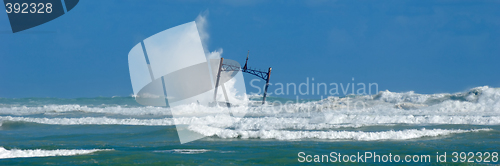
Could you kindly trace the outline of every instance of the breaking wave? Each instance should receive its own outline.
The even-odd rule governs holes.
[[[451,94],[419,94],[412,92],[399,93],[387,91],[382,91],[376,95],[337,97],[330,97],[323,100],[293,103],[285,105],[270,104],[263,106],[244,106],[234,107],[230,110],[226,108],[216,107],[207,107],[195,104],[187,105],[177,108],[181,111],[173,118],[169,108],[131,105],[132,98],[109,98],[92,100],[92,104],[87,104],[90,98],[81,103],[77,101],[73,103],[66,101],[61,105],[56,104],[58,99],[46,99],[38,104],[29,104],[23,105],[18,99],[14,102],[1,99],[0,110],[0,130],[4,122],[25,122],[55,125],[132,125],[155,126],[171,126],[177,124],[190,125],[191,130],[210,136],[215,136],[223,138],[255,138],[292,139],[314,138],[323,139],[379,140],[388,139],[408,139],[464,132],[471,132],[476,130],[444,130],[439,129],[427,130],[418,130],[412,129],[397,131],[369,132],[347,131],[326,131],[324,130],[356,128],[370,126],[391,126],[401,124],[416,126],[437,125],[500,125],[500,89],[485,86],[472,89],[466,92]],[[246,114],[246,116],[234,117],[220,112],[228,113],[229,111]],[[104,100],[106,104],[99,104],[100,100]],[[366,134],[374,137],[365,138]],[[121,105],[109,103],[126,103]],[[28,103],[34,103],[29,99]],[[342,137],[343,134],[350,137]],[[202,111],[203,115],[197,114]],[[110,100],[118,100],[114,102]]]
[[[122,119],[103,117],[62,118],[42,118],[22,117],[0,116],[0,121],[7,122],[29,122],[42,124],[59,125],[132,125],[155,126],[171,126],[176,124],[189,125],[207,125],[221,127],[228,127],[249,130],[291,129],[298,130],[316,130],[337,128],[346,127],[357,127],[402,124],[428,125],[451,124],[486,125],[500,125],[500,116],[493,117],[473,116],[415,116],[411,115],[405,116],[372,116],[350,115],[337,115],[325,118],[329,120],[323,120],[319,123],[309,118],[288,118],[280,117],[244,118],[238,118],[225,115],[218,115],[216,116],[195,117],[175,118],[151,119],[140,119],[132,118]]]
[[[417,94],[412,91],[401,93],[387,91],[382,91],[376,95],[355,96],[341,97],[331,97],[322,100],[271,107],[250,107],[247,110],[250,115],[273,115],[279,113],[289,113],[332,112],[361,113],[404,114],[450,114],[455,115],[459,114],[464,115],[500,115],[500,89],[485,86],[471,89],[467,92],[451,94]],[[41,103],[41,105],[20,104],[20,102],[6,101],[1,100],[8,100],[0,98],[0,115],[24,115],[47,114],[74,112],[126,115],[132,116],[147,115],[170,115],[170,109],[161,107],[141,106],[130,106],[130,104],[119,105],[113,104],[79,104],[77,100],[73,103],[57,104],[52,104],[48,101]],[[182,111],[188,113],[194,110],[203,110],[207,112],[216,111],[221,108],[206,107],[194,104],[181,107]],[[127,98],[118,98],[116,103],[121,103],[121,100],[134,100]],[[53,99],[53,103],[58,103],[57,99]],[[24,102],[33,103],[31,99]],[[112,101],[105,101],[108,103]]]
[[[250,138],[269,139],[287,140],[310,139],[346,140],[370,141],[381,140],[403,140],[427,137],[432,137],[441,136],[458,133],[485,131],[488,131],[492,129],[454,130],[434,129],[430,130],[424,129],[419,130],[415,129],[396,131],[364,132],[365,131],[293,131],[271,130],[252,131],[236,130],[223,129],[205,126],[191,126],[190,130],[197,132],[206,136],[216,136],[222,138],[239,138],[246,139]]]
[[[16,158],[37,157],[61,156],[69,156],[78,155],[89,154],[100,151],[109,151],[113,149],[101,149],[81,150],[66,150],[66,149],[48,150],[37,149],[31,150],[26,150],[14,149],[8,150],[2,147],[0,147],[0,159]]]
[[[202,149],[174,149],[172,150],[163,150],[153,151],[155,152],[170,153],[187,154],[195,154],[204,153],[212,150]]]

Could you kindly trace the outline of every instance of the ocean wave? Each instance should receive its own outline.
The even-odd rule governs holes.
[[[388,115],[384,116],[380,115],[357,115],[335,114],[325,114],[310,118],[294,118],[272,117],[250,118],[244,118],[232,125],[232,128],[244,130],[281,130],[285,129],[300,130],[318,130],[342,128],[349,127],[356,128],[368,126],[386,126],[399,124],[418,125],[432,125],[453,124],[476,125],[500,125],[500,116],[491,117],[485,116],[443,116],[439,115],[433,116],[395,115],[392,116]]]
[[[170,153],[187,154],[195,154],[204,153],[212,150],[202,149],[173,149],[171,150],[160,150],[154,151],[152,152]]]
[[[38,114],[49,115],[61,115],[75,113],[93,113],[111,115],[141,116],[172,116],[171,108],[159,107],[148,106],[140,107],[131,107],[131,108],[119,106],[97,107],[90,107],[83,105],[43,105],[45,106],[30,107],[24,106],[4,107],[0,107],[0,115],[34,115]],[[175,115],[182,116],[195,116],[201,113],[206,114],[218,114],[222,112],[227,112],[229,109],[221,107],[208,107],[201,105],[196,104],[192,103],[194,104],[183,105],[175,108],[180,111]],[[232,110],[235,111],[246,111],[246,107],[233,107]]]
[[[104,117],[93,117],[71,118],[43,118],[21,117],[4,116],[0,116],[0,122],[4,121],[17,122],[27,122],[43,124],[58,125],[132,125],[155,126],[169,126],[177,124],[187,125],[192,124],[210,124],[214,126],[227,126],[236,122],[240,120],[240,118],[236,118],[225,115],[217,115],[215,116],[198,117],[194,117],[186,118],[188,117],[176,118],[148,119],[138,119],[132,118],[120,119]]]
[[[166,118],[156,119],[143,119],[129,118],[121,119],[117,118],[99,117],[63,118],[45,118],[23,117],[0,116],[0,126],[6,122],[27,122],[43,124],[58,125],[132,125],[155,126],[190,125],[204,125],[222,128],[233,128],[243,130],[286,130],[290,129],[295,130],[319,130],[341,128],[350,127],[355,128],[367,126],[386,126],[398,124],[421,125],[463,124],[466,125],[500,125],[500,116],[449,116],[437,115],[433,116],[397,115],[357,115],[335,114],[323,114],[312,118],[294,117],[250,117],[240,118],[227,115],[219,115],[199,117]]]
[[[39,149],[29,150],[14,149],[8,150],[2,147],[0,147],[0,159],[15,158],[37,157],[61,156],[69,156],[78,155],[89,154],[100,151],[109,151],[113,149],[101,149],[81,150],[82,149],[74,150],[61,149],[53,150],[45,150]]]
[[[161,107],[128,107],[116,106],[94,107],[82,105],[48,105],[32,107],[24,106],[0,107],[0,123],[0,127],[5,128],[2,124],[7,121],[20,122],[27,122],[56,125],[133,125],[156,126],[191,125],[202,125],[219,128],[245,131],[266,130],[325,130],[343,128],[356,128],[368,126],[386,126],[404,124],[419,126],[448,124],[461,125],[500,125],[500,89],[485,87],[474,88],[467,92],[452,94],[419,94],[412,92],[399,93],[384,91],[372,96],[351,96],[343,98],[331,97],[323,100],[300,103],[294,103],[284,106],[234,107],[230,109],[221,107],[207,107],[196,104],[185,105],[176,108],[178,112],[175,116],[164,116],[172,114],[170,109]],[[348,103],[354,103],[359,102],[363,103],[365,107],[354,107]],[[245,115],[245,117],[231,117],[228,112]],[[61,113],[62,115],[51,115],[55,113]]]
[[[93,117],[71,118],[39,118],[21,117],[1,116],[0,121],[23,122],[29,122],[42,124],[59,125],[134,125],[157,126],[167,126],[174,125],[173,120],[168,118],[162,119],[136,119],[132,118],[126,119],[119,119],[103,117]]]
[[[150,106],[140,107],[134,107],[130,108],[119,106],[94,107],[87,106],[75,104],[65,105],[56,105],[50,104],[52,105],[47,105],[31,107],[23,106],[4,107],[0,107],[0,114],[9,115],[23,115],[44,114],[63,113],[72,112],[95,113],[111,114],[126,115],[156,115],[158,116],[171,115],[169,108],[155,107]]]
[[[301,102],[278,106],[270,106],[250,107],[242,106],[231,110],[237,110],[251,116],[294,116],[307,117],[312,113],[358,114],[369,115],[367,114],[390,115],[440,115],[485,116],[500,116],[500,89],[485,86],[474,88],[466,92],[451,94],[444,93],[440,94],[419,94],[412,92],[407,92],[401,93],[386,91],[382,91],[376,95],[372,95],[340,97],[331,97],[318,101]],[[0,115],[14,115],[18,116],[29,115],[44,115],[51,116],[56,115],[89,114],[121,115],[130,116],[171,116],[171,112],[170,108],[146,106],[137,106],[131,107],[111,104],[103,105],[69,104],[57,105],[59,104],[48,104],[44,101],[44,105],[33,106],[20,104],[0,107]],[[190,104],[177,108],[180,116],[195,116],[198,112],[211,113],[216,113],[225,108],[215,107],[207,107],[195,104]]]
[[[260,139],[294,140],[307,139],[343,140],[371,141],[380,140],[404,140],[428,137],[442,136],[459,133],[473,132],[486,131],[490,131],[491,129],[456,130],[434,129],[430,130],[424,129],[416,130],[418,129],[411,129],[396,131],[393,130],[389,131],[369,132],[359,131],[297,131],[275,130],[264,130],[256,131],[236,130],[224,129],[206,126],[190,126],[189,130],[208,136],[216,136],[222,138]]]
[[[342,98],[338,97],[331,97],[318,101],[311,101],[303,103],[294,103],[279,107],[245,107],[250,114],[263,115],[270,115],[278,113],[324,112],[330,110],[346,110],[351,112],[362,111],[366,112],[370,111],[374,112],[379,111],[383,111],[396,112],[404,110],[419,113],[467,113],[500,114],[500,89],[485,86],[474,88],[466,92],[451,94],[444,93],[440,94],[418,94],[411,91],[401,93],[386,91],[382,91],[375,95],[351,96]],[[36,106],[27,106],[22,104],[20,105],[0,107],[0,114],[7,115],[25,115],[51,113],[59,113],[75,111],[94,113],[114,114],[125,115],[171,115],[169,108],[145,106],[131,107],[116,105],[103,105],[91,106],[83,104],[48,104]],[[194,112],[201,110],[206,112],[215,111],[221,108],[206,107],[195,104],[191,104],[178,108],[184,113]],[[358,105],[354,106],[356,102]]]

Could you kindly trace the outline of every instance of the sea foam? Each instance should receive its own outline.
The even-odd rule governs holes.
[[[382,91],[376,95],[363,95],[343,97],[330,97],[317,101],[302,102],[285,105],[245,106],[234,107],[230,109],[221,107],[207,107],[195,104],[184,105],[176,108],[177,112],[175,117],[169,116],[171,112],[170,108],[143,106],[107,105],[64,104],[66,105],[49,104],[24,106],[18,102],[10,105],[4,103],[0,108],[0,130],[8,122],[26,122],[55,125],[132,125],[155,126],[190,125],[192,130],[198,132],[205,132],[193,126],[205,126],[218,132],[207,133],[210,135],[216,135],[222,138],[231,138],[235,137],[288,139],[289,138],[305,138],[336,139],[336,135],[345,134],[354,136],[345,139],[362,140],[361,133],[339,133],[335,131],[324,133],[324,130],[339,129],[352,130],[349,128],[356,128],[368,126],[391,126],[400,124],[414,126],[441,125],[500,125],[500,89],[485,86],[471,89],[466,92],[451,94],[444,93],[438,94],[420,94],[413,92],[405,92],[401,93],[386,91]],[[417,138],[425,136],[433,136],[432,133],[450,134],[461,130],[437,130],[428,130],[388,131],[380,134],[396,135],[407,132],[415,133],[411,138]],[[247,115],[238,117],[230,116],[229,112],[240,114],[242,113]],[[373,137],[377,139],[391,139],[383,137]],[[262,131],[259,136],[256,131]],[[352,103],[358,103],[357,107]],[[367,134],[378,134],[376,133],[363,133]]]
[[[0,147],[0,159],[15,158],[37,157],[60,156],[69,156],[78,155],[89,154],[100,151],[109,151],[113,149],[101,149],[81,150],[69,150],[65,149],[49,150],[36,149],[32,150],[27,149],[29,150],[14,149],[8,150],[2,147]]]
[[[427,137],[445,136],[450,134],[471,132],[488,131],[491,129],[455,130],[434,129],[430,130],[424,129],[416,130],[418,129],[411,129],[396,131],[393,130],[389,131],[369,132],[359,131],[294,131],[272,130],[249,131],[241,130],[237,130],[223,129],[205,126],[190,126],[190,130],[197,132],[206,136],[216,136],[222,138],[239,138],[246,139],[250,138],[267,139],[289,140],[310,139],[344,140],[374,141],[375,140],[403,140]]]

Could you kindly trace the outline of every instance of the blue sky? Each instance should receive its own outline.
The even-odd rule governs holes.
[[[163,30],[192,21],[201,13],[208,11],[208,48],[211,52],[222,47],[224,57],[244,63],[247,50],[251,50],[249,66],[262,69],[273,67],[271,82],[292,83],[298,84],[314,77],[316,83],[377,83],[380,90],[388,90],[397,92],[412,91],[423,93],[461,92],[473,87],[487,85],[499,88],[500,54],[500,5],[498,1],[311,1],[207,1],[113,0],[97,1],[81,1],[73,10],[54,20],[37,27],[12,35],[6,12],[0,15],[0,97],[14,98],[31,97],[61,97],[66,98],[108,96],[128,96],[133,93],[129,75],[127,57],[131,48],[142,40]],[[247,92],[255,92],[254,88],[247,84]],[[248,83],[254,76],[244,75]],[[309,95],[302,98],[318,98],[319,96]]]

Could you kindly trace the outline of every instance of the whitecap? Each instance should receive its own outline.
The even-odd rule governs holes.
[[[18,149],[14,149],[8,150],[2,147],[0,147],[0,159],[15,158],[39,157],[60,156],[69,156],[78,155],[89,154],[100,151],[109,151],[113,149],[93,149],[87,150],[79,149],[71,150],[65,149],[49,150],[35,149],[31,150],[31,149],[24,150]]]
[[[159,152],[166,153],[164,152],[170,153],[187,154],[195,154],[204,153],[212,150],[202,149],[173,149],[171,150],[162,150],[152,151],[155,152]]]
[[[428,137],[433,137],[442,136],[459,133],[486,131],[489,131],[493,129],[481,129],[463,130],[459,129],[455,130],[437,129],[409,129],[396,131],[392,130],[388,131],[368,132],[362,131],[298,131],[276,130],[262,130],[256,131],[236,130],[224,129],[206,126],[190,126],[189,129],[195,132],[208,136],[216,136],[222,138],[262,139],[292,140],[311,139],[338,140],[374,141],[379,140],[404,140]]]

